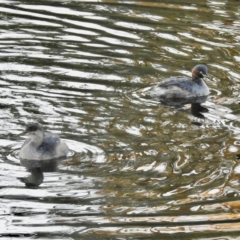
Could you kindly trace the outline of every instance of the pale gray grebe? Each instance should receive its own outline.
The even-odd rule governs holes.
[[[48,132],[44,132],[43,128],[38,124],[36,123],[31,123],[33,124],[29,124],[23,134],[28,134],[29,138],[25,141],[22,147],[21,147],[19,155],[20,159],[35,160],[47,160],[67,157],[68,149],[68,147],[65,142],[64,142],[60,139],[58,135]]]
[[[187,77],[185,76],[171,77],[162,81],[158,85],[154,87],[150,93],[151,97],[164,98],[176,98],[187,99],[200,97],[207,96],[210,94],[209,89],[203,79],[207,77],[208,77],[208,70],[206,66],[201,64],[195,66],[192,70],[192,78]]]

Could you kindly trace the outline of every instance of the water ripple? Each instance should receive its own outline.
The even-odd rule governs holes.
[[[196,1],[167,2],[145,1],[72,1],[49,3],[42,1],[36,3],[0,0],[0,7],[2,28],[0,38],[1,97],[0,138],[1,225],[0,234],[6,237],[20,236],[24,238],[35,237],[62,239],[82,238],[87,239],[104,238],[163,239],[178,238],[234,238],[238,232],[240,186],[238,157],[240,149],[239,94],[240,85],[239,56],[239,17],[237,2]],[[47,129],[57,133],[66,141],[70,148],[68,158],[56,164],[58,168],[44,173],[44,179],[38,188],[27,188],[22,180],[29,177],[30,173],[20,163],[18,153],[23,140],[17,136],[31,120],[39,122]],[[203,106],[208,109],[201,119],[193,116],[189,105],[180,108],[165,106],[149,96],[149,92],[154,85],[166,78],[178,75],[191,76],[191,68],[200,62],[208,65],[211,78],[207,81],[211,94]]]

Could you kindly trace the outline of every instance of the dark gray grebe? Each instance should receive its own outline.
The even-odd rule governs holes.
[[[167,79],[166,79],[153,88],[150,94],[152,97],[163,98],[179,98],[184,99],[201,97],[210,95],[209,94],[209,89],[203,79],[207,77],[208,77],[208,70],[206,66],[201,64],[195,66],[192,70],[192,78],[186,77],[187,76],[171,77]]]
[[[31,123],[33,124],[29,124],[24,132],[24,134],[28,134],[29,138],[25,141],[22,147],[21,147],[19,155],[20,159],[33,160],[47,160],[67,157],[68,149],[68,147],[65,142],[61,141],[61,140],[58,135],[48,132],[44,132],[43,128],[38,124],[36,123]]]

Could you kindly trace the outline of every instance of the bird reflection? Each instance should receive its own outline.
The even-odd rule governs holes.
[[[191,106],[191,114],[195,117],[202,119],[205,119],[205,116],[201,113],[208,112],[208,109],[207,108],[202,106],[201,104],[197,103],[192,103]],[[191,123],[199,126],[203,125],[199,122],[193,122]]]
[[[181,109],[184,105],[189,104],[191,105],[190,111],[193,116],[198,118],[201,119],[205,119],[205,117],[202,113],[208,112],[208,110],[207,108],[202,106],[201,104],[205,102],[206,102],[208,96],[201,96],[203,97],[198,97],[185,99],[181,98],[174,99],[170,98],[158,98],[158,99],[163,105],[168,106],[179,108]],[[191,123],[200,126],[203,124],[200,122],[199,122],[196,121]]]
[[[43,173],[41,168],[34,168],[28,171],[31,173],[28,177],[24,178],[18,178],[21,182],[25,183],[26,187],[29,188],[36,188],[41,184],[42,184],[44,177]]]
[[[203,114],[201,113],[205,112],[208,112],[208,109],[205,107],[204,107],[198,103],[192,103],[191,106],[191,112],[193,116],[203,119],[205,118]]]
[[[189,99],[183,98],[157,98],[163,105],[179,107],[182,107],[187,104],[200,104],[206,102],[206,101],[208,97],[209,96],[200,96],[202,97],[187,98]]]
[[[44,177],[44,172],[56,172],[58,169],[58,165],[61,160],[65,159],[66,158],[56,158],[58,159],[42,160],[36,160],[20,159],[20,161],[21,165],[25,167],[30,174],[28,177],[24,178],[19,178],[19,179],[21,182],[25,183],[26,187],[31,188],[36,188],[43,183]]]

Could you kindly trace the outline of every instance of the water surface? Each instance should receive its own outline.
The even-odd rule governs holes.
[[[239,98],[240,83],[239,18],[239,1],[185,1],[73,1],[4,1],[0,2],[1,23],[0,46],[1,89],[0,118],[0,190],[1,202],[0,235],[7,238],[38,239],[173,239],[234,239],[239,236],[240,167],[239,162],[240,147]],[[46,129],[60,135],[70,147],[69,158],[58,163],[58,170],[44,173],[43,183],[37,188],[27,188],[21,180],[31,174],[20,163],[18,152],[24,140],[18,136],[29,122],[38,121]],[[149,91],[154,84],[170,76],[185,75],[190,76],[192,67],[200,63],[207,64],[211,79],[206,81],[212,93],[203,105],[208,109],[203,120],[192,115],[188,105],[180,108],[165,106],[149,96]]]

